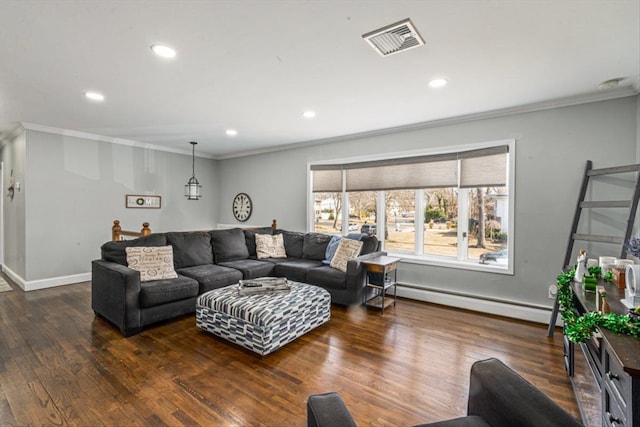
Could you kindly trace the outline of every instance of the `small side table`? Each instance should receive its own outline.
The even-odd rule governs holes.
[[[397,263],[402,259],[388,256],[379,256],[362,261],[367,269],[367,278],[364,295],[364,304],[368,307],[380,308],[383,315],[385,308],[395,304],[397,296]],[[393,286],[393,297],[387,295],[388,290]],[[368,297],[369,289],[373,289],[373,297]],[[390,277],[393,272],[393,279]]]

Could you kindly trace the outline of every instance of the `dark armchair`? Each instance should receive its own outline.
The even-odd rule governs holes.
[[[475,362],[471,369],[467,416],[459,418],[422,425],[422,427],[516,427],[577,427],[582,425],[559,406],[519,375],[497,359],[491,359]],[[307,427],[357,426],[339,394],[332,392],[309,396],[307,403]]]

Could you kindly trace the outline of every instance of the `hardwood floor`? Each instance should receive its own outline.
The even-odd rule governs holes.
[[[196,329],[193,315],[151,327],[134,337],[124,338],[107,321],[95,317],[90,307],[90,285],[86,283],[25,293],[19,290],[0,294],[0,425],[105,425],[302,426],[306,423],[306,398],[313,393],[340,391],[358,425],[412,425],[465,415],[470,365],[477,360],[496,356],[525,377],[574,416],[579,417],[570,382],[563,368],[561,334],[548,338],[545,325],[517,321],[403,299],[383,315],[360,307],[332,307],[332,320],[264,358]]]

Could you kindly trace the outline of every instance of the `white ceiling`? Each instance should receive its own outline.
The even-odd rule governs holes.
[[[159,145],[190,151],[189,141],[198,141],[197,152],[223,158],[237,153],[264,150],[274,146],[319,140],[594,93],[602,81],[618,77],[635,94],[640,88],[640,0],[535,0],[488,1],[452,0],[395,1],[353,0],[116,1],[0,0],[0,133],[6,138],[19,121]],[[362,40],[362,34],[410,17],[427,44],[383,59]],[[178,50],[175,60],[158,59],[149,48],[155,43],[167,44]],[[426,85],[434,76],[447,78],[449,86],[435,91]],[[82,93],[88,90],[102,91],[106,98],[101,104],[87,100]],[[302,112],[309,109],[317,111],[315,119],[303,119]],[[239,131],[235,138],[224,135],[228,127]]]

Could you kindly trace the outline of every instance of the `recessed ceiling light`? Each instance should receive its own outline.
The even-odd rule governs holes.
[[[105,98],[103,94],[96,92],[89,91],[84,93],[86,98],[96,101],[103,101]]]
[[[151,48],[152,51],[159,56],[165,58],[174,58],[176,55],[176,51],[173,49],[167,46],[163,45],[152,45]]]
[[[438,78],[439,79],[434,79],[430,81],[429,81],[428,85],[432,88],[440,88],[446,86],[448,82],[444,79]]]
[[[303,117],[308,118],[314,118],[316,115],[315,111],[312,111],[308,110],[310,111],[306,111],[303,113]]]
[[[233,129],[227,129],[225,133],[227,134],[225,135],[231,136],[235,136],[237,135],[237,131]]]

